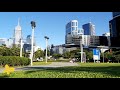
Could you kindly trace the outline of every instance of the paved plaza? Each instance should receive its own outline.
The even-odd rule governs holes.
[[[42,69],[55,68],[59,67],[72,66],[77,66],[78,64],[77,63],[63,62],[52,62],[51,64],[47,65],[39,65],[31,66],[27,66],[20,68],[15,68],[15,71],[28,70],[38,70]],[[2,73],[4,69],[5,68],[0,68],[0,73]]]

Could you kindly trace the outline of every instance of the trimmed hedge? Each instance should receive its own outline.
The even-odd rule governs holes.
[[[1,66],[5,66],[7,64],[11,66],[25,66],[30,64],[30,59],[28,58],[16,56],[0,56],[0,64]]]

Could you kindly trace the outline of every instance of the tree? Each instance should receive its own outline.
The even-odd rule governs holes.
[[[84,50],[85,54],[86,52],[86,57],[87,59],[85,60],[93,60],[93,52],[92,51]]]
[[[54,46],[55,45],[51,44],[51,48],[54,48]]]
[[[11,56],[12,54],[12,50],[11,52],[10,48],[8,48],[4,45],[3,44],[0,48],[0,55],[3,56]]]
[[[47,56],[50,56],[50,52],[47,48]],[[44,57],[46,54],[46,48],[44,51]]]
[[[40,50],[37,50],[34,54],[36,59],[37,58],[44,57],[44,52],[43,51],[39,49]]]
[[[119,64],[120,58],[120,53],[119,55],[115,55],[115,60],[118,61]]]
[[[1,46],[0,47],[0,55],[3,56],[20,56],[20,47],[15,46],[15,44],[12,48],[8,48],[4,45],[3,45]],[[23,52],[22,52],[23,54],[25,53]]]
[[[68,59],[69,57],[70,59],[70,52],[65,52],[64,54],[63,52],[63,57]]]
[[[113,52],[113,56],[115,57],[115,61],[118,61],[119,64],[120,58],[120,50],[117,50]]]
[[[12,53],[12,56],[20,56],[20,48],[15,46],[14,45],[11,49]]]
[[[61,57],[63,56],[60,54],[53,54],[53,56],[56,60],[57,59]]]
[[[78,49],[76,50],[74,50],[70,51],[70,57],[72,58],[76,58],[80,59],[81,53],[80,55],[80,50]]]

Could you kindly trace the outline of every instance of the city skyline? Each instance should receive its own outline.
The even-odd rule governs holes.
[[[103,36],[101,35],[109,31],[109,22],[112,18],[112,13],[110,12],[0,12],[0,23],[1,23],[0,27],[1,31],[0,38],[9,38],[13,37],[15,27],[17,26],[18,18],[20,18],[20,26],[21,24],[23,38],[26,39],[27,35],[31,35],[32,31],[31,25],[30,23],[33,19],[36,22],[35,35],[36,44],[42,48],[43,49],[45,49],[45,41],[44,36],[48,36],[50,38],[48,42],[49,45],[53,44],[56,45],[65,44],[65,33],[66,31],[65,26],[69,21],[74,20],[78,20],[79,23],[78,28],[82,28],[82,25],[88,23],[88,22],[92,22],[95,26],[95,29],[96,35]]]

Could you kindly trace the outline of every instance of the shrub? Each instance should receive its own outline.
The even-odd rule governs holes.
[[[0,65],[5,66],[7,64],[11,66],[15,66],[28,65],[30,64],[30,59],[28,58],[15,56],[0,56]]]

